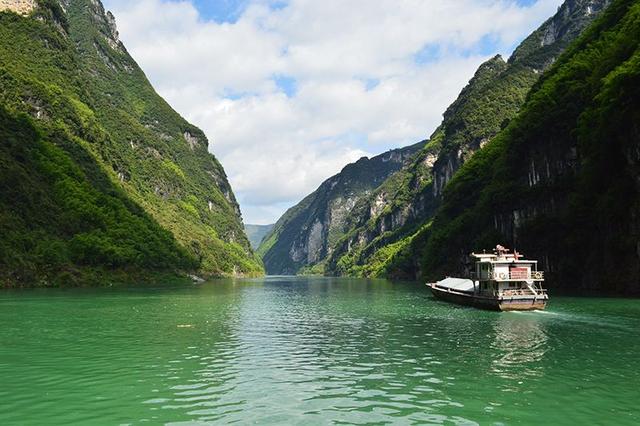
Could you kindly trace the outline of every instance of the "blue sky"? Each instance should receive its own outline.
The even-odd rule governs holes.
[[[192,3],[199,13],[202,19],[212,21],[219,23],[235,23],[242,15],[245,10],[252,2],[248,0],[194,0]],[[516,47],[518,42],[506,47],[501,45],[497,34],[486,34],[473,46],[468,49],[468,54],[470,55],[479,53],[485,55],[489,55],[499,52],[507,52]],[[439,44],[430,44],[425,46],[418,52],[414,56],[417,63],[422,64],[436,61],[442,56],[442,46]],[[276,76],[277,79],[276,83],[285,91],[289,93],[295,90],[295,79],[289,76]],[[276,0],[264,1],[273,11],[287,7],[288,2]],[[530,7],[535,4],[537,0],[514,0],[515,4],[521,7]]]
[[[231,23],[236,22],[249,3],[247,0],[195,0],[193,3],[200,13],[203,19],[216,21],[220,23],[227,22]]]
[[[216,21],[220,23],[227,22],[231,23],[236,22],[246,8],[250,4],[250,0],[194,0],[193,3],[200,13],[203,19]],[[275,0],[267,2],[272,9],[279,9],[287,6],[288,2]],[[527,7],[536,3],[536,0],[515,0],[519,6]]]
[[[114,12],[122,40],[162,96],[181,114],[204,130],[210,140],[210,149],[224,166],[247,223],[270,223],[349,162],[427,138],[440,122],[443,111],[452,102],[482,62],[499,53],[507,57],[516,45],[554,12],[562,0],[290,0],[286,2],[275,0],[104,0],[105,6]]]
[[[220,23],[235,23],[241,16],[244,11],[252,2],[248,0],[194,0],[193,3],[200,13],[203,19],[210,20]],[[284,1],[273,0],[264,2],[272,9],[277,10],[286,7],[287,3]]]

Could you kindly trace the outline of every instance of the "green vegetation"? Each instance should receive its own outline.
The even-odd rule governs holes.
[[[269,271],[280,273],[322,273],[331,275],[380,276],[391,273],[401,275],[400,264],[410,267],[409,275],[419,269],[409,248],[421,240],[442,199],[442,192],[455,172],[514,118],[539,77],[594,18],[606,4],[605,0],[589,2],[578,0],[568,2],[559,9],[558,13],[522,42],[507,63],[498,55],[481,65],[473,78],[445,113],[442,123],[427,142],[418,144],[422,149],[411,153],[398,170],[384,170],[386,174],[374,170],[356,179],[347,179],[348,169],[364,166],[361,161],[348,166],[338,175],[330,179],[281,218],[271,234],[263,242],[258,252]],[[340,185],[342,181],[355,182],[360,190]],[[369,168],[381,165],[371,162],[366,164]],[[319,240],[313,232],[321,234]]]
[[[553,286],[622,293],[639,291],[638,232],[639,190],[638,186],[640,99],[640,3],[630,0],[616,0],[604,14],[556,63],[534,88],[517,118],[503,131],[461,168],[446,188],[443,201],[430,228],[419,232],[410,248],[418,260],[418,268],[414,272],[431,279],[463,269],[462,256],[470,251],[490,247],[501,241],[510,243],[529,256],[541,259]],[[406,273],[406,264],[396,261],[388,267],[389,272]]]
[[[360,200],[346,219],[345,231],[341,240],[334,246],[326,263],[325,271],[331,275],[380,276],[390,274],[405,277],[413,275],[419,269],[409,248],[421,240],[442,198],[442,192],[455,172],[514,118],[540,75],[597,14],[605,2],[590,2],[572,1],[562,6],[558,13],[522,42],[506,64],[499,55],[481,65],[472,79],[444,114],[443,121],[420,153],[406,166],[391,176],[367,197]],[[390,269],[390,262],[396,265]]]
[[[268,232],[269,233],[273,228],[274,224],[266,225],[261,225],[245,224],[244,226],[246,234],[250,242],[253,249],[257,250],[261,242]]]
[[[153,89],[142,72],[117,39],[101,5],[87,0],[72,0],[65,14],[56,1],[42,1],[31,17],[22,17],[10,12],[0,12],[0,135],[2,139],[1,158],[0,228],[3,236],[1,244],[0,277],[1,285],[78,285],[109,281],[112,276],[117,281],[126,276],[138,277],[194,271],[207,275],[242,274],[260,274],[262,270],[250,247],[242,226],[238,207],[222,167],[207,151],[207,140],[203,133],[180,117]]]
[[[32,119],[24,114],[12,116],[0,108],[0,186],[0,233],[4,236],[0,241],[0,278],[4,285],[48,285],[77,284],[100,271],[115,269],[167,271],[194,269],[198,266],[195,259],[177,244],[171,234],[162,228],[145,212],[129,200],[121,190],[111,184],[89,153],[85,152],[79,142],[75,148],[75,159],[84,157],[81,166],[62,147],[73,142],[72,137],[61,130],[42,135]]]
[[[355,204],[379,185],[389,176],[407,163],[412,156],[422,148],[424,141],[411,146],[387,152],[370,159],[362,158],[356,162],[348,165],[338,174],[328,179],[315,191],[285,213],[265,237],[257,251],[258,255],[263,259],[267,272],[273,274],[318,274],[324,272],[322,261],[328,254],[328,250],[341,240],[347,228],[346,217]]]

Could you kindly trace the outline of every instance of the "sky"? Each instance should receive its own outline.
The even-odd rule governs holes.
[[[427,139],[440,122],[447,106],[453,101],[481,63],[498,53],[507,58],[522,39],[554,13],[563,0],[144,0],[102,0],[106,8],[114,13],[122,41],[157,90],[180,114],[207,133],[210,151],[221,161],[241,207],[245,223],[266,224],[275,222],[283,213],[352,161]]]

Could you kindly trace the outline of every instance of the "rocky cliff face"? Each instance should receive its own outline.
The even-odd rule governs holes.
[[[102,270],[105,275],[123,270],[197,270],[203,274],[253,274],[262,272],[259,261],[255,258],[244,232],[238,206],[221,165],[207,150],[208,142],[202,131],[187,122],[156,94],[143,73],[119,39],[114,17],[105,11],[99,0],[68,0],[64,1],[39,1],[27,18],[11,13],[0,13],[0,105],[3,120],[12,131],[4,136],[10,141],[14,134],[28,134],[33,151],[21,152],[26,146],[5,144],[1,159],[18,167],[4,170],[3,183],[19,180],[21,191],[1,194],[0,205],[4,224],[13,223],[12,227],[1,230],[4,237],[0,250],[14,255],[1,256],[0,277],[10,283],[35,281],[64,283],[63,275],[78,283],[86,271]],[[57,156],[36,156],[35,151],[54,150]],[[58,158],[53,164],[42,163],[48,157]],[[48,194],[40,199],[34,194]],[[17,178],[32,175],[32,179]]]
[[[611,0],[567,0],[560,7],[555,15],[548,20],[517,47],[503,69],[486,86],[485,92],[472,95],[476,99],[471,99],[462,92],[458,100],[445,112],[443,122],[447,133],[443,152],[434,165],[432,174],[434,196],[439,197],[447,183],[462,164],[475,152],[490,140],[516,114],[526,95],[541,73],[548,69],[566,48],[609,4]],[[502,96],[490,94],[494,98],[489,105],[481,106],[477,104],[479,98],[497,90],[502,91]],[[497,119],[489,119],[486,115],[483,121],[471,121],[468,116],[476,114],[496,115]],[[483,68],[496,67],[498,57],[480,66],[478,73],[483,72]],[[475,107],[476,111],[468,111]]]
[[[27,15],[32,12],[35,8],[37,4],[36,0],[0,0],[0,11],[11,11],[23,15]]]
[[[490,143],[459,170],[446,189],[442,205],[429,229],[422,230],[408,249],[418,261],[418,273],[429,278],[464,271],[464,253],[505,242],[530,256],[539,259],[547,273],[548,287],[585,292],[589,291],[622,294],[640,294],[640,179],[640,129],[637,124],[640,113],[639,91],[640,59],[638,48],[640,37],[640,3],[628,0],[616,0],[603,15],[553,67],[532,92],[518,117]],[[391,270],[406,270],[407,264],[396,259]]]
[[[528,93],[540,76],[558,57],[561,53],[602,10],[608,4],[607,0],[570,0],[561,6],[556,14],[522,42],[506,63],[499,55],[480,66],[473,78],[443,115],[443,122],[430,138],[423,151],[413,162],[399,171],[373,192],[371,197],[361,200],[347,220],[349,224],[345,238],[337,244],[327,262],[326,272],[333,274],[360,275],[383,275],[386,262],[402,248],[420,228],[426,226],[440,202],[444,189],[460,167],[499,132],[518,112]]]
[[[379,185],[392,173],[398,170],[422,147],[423,142],[409,147],[390,151],[369,159],[365,157],[347,166],[338,174],[331,177],[321,184],[319,188],[295,206],[288,210],[264,239],[258,251],[263,260],[267,273],[274,274],[294,274],[319,263],[329,254],[334,243],[343,235],[346,217],[360,199],[368,194],[374,188]]]

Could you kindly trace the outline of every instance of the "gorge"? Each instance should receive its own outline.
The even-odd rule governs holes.
[[[210,152],[206,134],[182,118],[158,95],[119,38],[114,16],[96,0],[7,0],[0,2],[0,130],[2,134],[0,190],[0,279],[3,286],[109,285],[132,280],[153,282],[158,276],[255,276],[263,274],[303,274],[433,280],[445,274],[466,273],[465,254],[503,243],[541,260],[552,288],[589,293],[636,294],[640,288],[637,181],[638,109],[635,88],[637,36],[637,4],[628,0],[569,0],[515,48],[507,60],[496,54],[482,64],[443,115],[441,123],[426,140],[351,163],[286,212],[272,227],[243,225],[240,208],[222,165]],[[585,260],[597,267],[573,276]]]
[[[285,214],[259,249],[268,272],[308,272],[332,275],[436,279],[444,274],[465,273],[467,253],[505,243],[542,260],[553,287],[570,290],[618,293],[638,293],[640,277],[636,268],[640,253],[635,222],[638,194],[634,186],[638,135],[633,123],[638,112],[633,86],[634,54],[638,40],[634,20],[636,4],[626,2],[590,1],[566,1],[554,16],[522,42],[506,63],[499,55],[484,63],[445,114],[442,123],[414,156],[379,185],[372,184],[339,218],[341,233],[329,235],[333,220],[330,209],[313,224],[287,221],[308,199]],[[322,255],[305,258],[293,271],[282,268],[299,252],[295,243],[307,250],[324,245]],[[572,275],[584,260],[595,256],[598,274],[578,272],[579,280]],[[607,123],[616,121],[624,136],[608,145]],[[614,114],[598,102],[620,103],[621,116],[604,118],[601,114]],[[586,63],[598,70],[593,76],[568,71]],[[592,82],[615,78],[617,93]],[[586,100],[578,89],[565,91],[565,86],[574,86],[592,94],[594,101]],[[611,58],[599,61],[584,58],[606,52]],[[620,215],[615,225],[604,217],[615,211]],[[605,187],[619,194],[599,197]],[[558,76],[565,78],[560,86],[551,82]],[[528,115],[533,104],[540,108],[534,115]],[[322,185],[314,194],[327,192]],[[592,224],[599,231],[590,233]],[[597,139],[587,133],[600,134]],[[342,173],[330,179],[341,179]]]
[[[0,0],[0,425],[137,424],[402,424],[509,425],[640,424],[638,393],[640,373],[640,0],[308,1],[104,0],[75,0]],[[471,272],[467,254],[477,252],[476,280],[455,278]],[[494,248],[500,256],[480,252]]]

